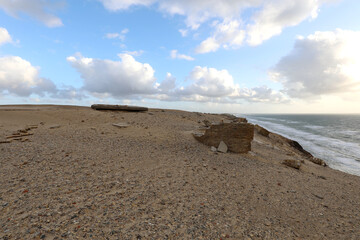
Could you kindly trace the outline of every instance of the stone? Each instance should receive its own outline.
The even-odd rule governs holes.
[[[49,129],[54,129],[62,127],[59,125],[51,125],[50,127],[49,125]]]
[[[251,150],[251,143],[253,139],[254,135],[254,125],[248,123],[244,123],[232,122],[233,123],[212,124],[209,128],[204,130],[201,134],[197,133],[193,135],[195,139],[204,144],[210,146],[218,146],[222,140],[227,146],[230,152],[241,153],[246,153]]]
[[[121,105],[116,105],[98,104],[95,104],[91,105],[91,108],[97,110],[105,110],[122,111],[132,111],[136,112],[143,111],[148,111],[148,108],[144,107],[135,106]]]
[[[113,123],[112,125],[119,128],[125,128],[129,127],[129,124],[125,123]]]
[[[300,169],[301,165],[301,161],[293,159],[287,159],[283,161],[282,164],[283,164],[290,167],[297,169]]]
[[[228,149],[227,145],[222,141],[221,141],[217,149],[217,151],[224,153],[227,153]]]
[[[213,146],[211,146],[211,151],[213,152],[217,152],[217,148]]]
[[[324,160],[314,157],[310,158],[309,160],[314,163],[325,167],[326,166],[327,166],[326,162]]]

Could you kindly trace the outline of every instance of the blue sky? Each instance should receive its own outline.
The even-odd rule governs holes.
[[[128,104],[209,112],[260,113],[360,113],[360,40],[359,1],[349,0],[152,0],[0,0],[0,104],[66,104],[87,105],[99,103]]]

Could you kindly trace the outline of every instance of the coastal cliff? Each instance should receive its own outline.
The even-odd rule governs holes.
[[[259,126],[255,126],[250,151],[240,153],[212,151],[211,147],[196,140],[193,135],[198,129],[213,123],[227,123],[234,120],[229,115],[197,113],[173,110],[149,109],[145,112],[99,111],[84,107],[48,106],[0,106],[0,239],[67,239],[81,238],[104,239],[354,239],[360,235],[360,216],[358,212],[360,205],[360,178],[324,166],[324,162],[316,159],[295,141],[270,132]],[[298,169],[284,164],[290,160],[301,162]]]

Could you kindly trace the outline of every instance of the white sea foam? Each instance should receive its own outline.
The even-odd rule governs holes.
[[[304,125],[305,129],[306,128],[317,130],[325,128],[324,127],[324,126],[310,125]]]

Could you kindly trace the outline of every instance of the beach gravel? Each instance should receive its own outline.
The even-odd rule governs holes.
[[[360,235],[360,178],[312,163],[289,147],[275,141],[269,136],[255,134],[251,151],[246,154],[227,153],[219,154],[194,139],[192,134],[204,122],[219,122],[226,120],[224,115],[196,113],[171,110],[150,109],[146,112],[97,111],[84,107],[60,106],[1,106],[0,111],[0,141],[28,126],[37,126],[28,130],[27,141],[14,141],[0,144],[0,239],[303,239],[358,239]],[[299,170],[285,166],[281,162],[290,158],[304,161]],[[113,123],[126,122],[127,128],[114,127]]]

